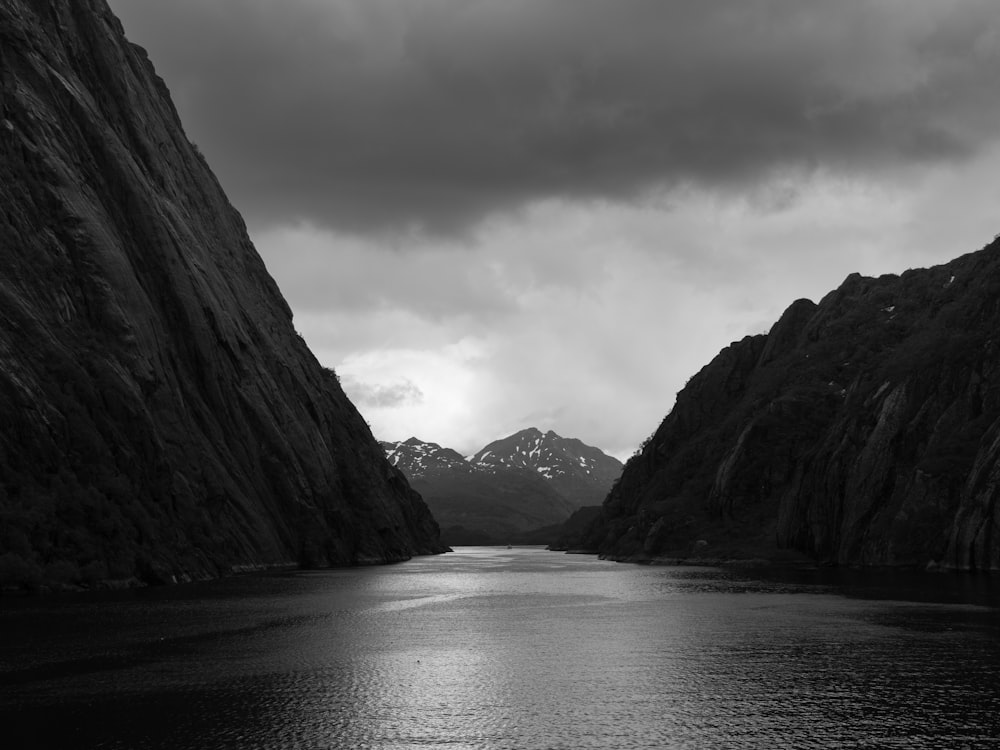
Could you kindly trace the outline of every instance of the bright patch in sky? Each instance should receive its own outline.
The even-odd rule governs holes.
[[[410,237],[405,253],[372,238],[343,235],[308,225],[257,232],[257,245],[266,259],[283,257],[273,268],[280,286],[297,304],[296,324],[322,361],[336,367],[349,394],[381,438],[399,441],[415,435],[465,452],[530,425],[578,437],[622,458],[628,456],[669,411],[676,391],[723,347],[745,335],[766,332],[789,304],[801,296],[817,300],[854,271],[875,275],[948,260],[987,241],[973,233],[942,248],[919,242],[922,206],[937,187],[929,177],[920,192],[898,184],[858,183],[817,177],[788,189],[777,185],[746,196],[719,196],[696,190],[641,204],[541,202],[517,214],[494,216],[460,247],[428,237]],[[396,401],[374,398],[372,387],[413,396]]]

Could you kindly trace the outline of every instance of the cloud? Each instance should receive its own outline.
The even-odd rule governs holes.
[[[632,201],[691,184],[714,190],[740,190],[791,174],[808,175],[817,169],[867,175],[972,157],[995,136],[1000,104],[994,94],[1000,71],[1000,7],[989,0],[845,0],[837,3],[796,0],[720,0],[714,2],[639,0],[292,0],[279,4],[255,0],[113,0],[128,29],[143,37],[233,200],[260,225],[309,222],[352,233],[426,231],[439,235],[460,233],[488,216],[548,199]]]
[[[392,385],[373,384],[360,382],[352,378],[342,378],[341,383],[345,391],[354,403],[359,406],[380,409],[394,409],[407,405],[419,404],[423,401],[424,395],[421,389],[405,378]]]
[[[145,45],[173,93],[184,121],[247,220],[256,245],[295,312],[295,322],[320,360],[334,369],[380,439],[420,437],[470,453],[496,438],[531,425],[579,438],[624,458],[656,427],[684,383],[730,341],[765,330],[800,296],[817,300],[854,271],[872,275],[941,262],[984,245],[997,230],[1000,100],[993,94],[1000,67],[1000,5],[988,0],[300,0],[111,0],[131,36]]]
[[[914,192],[831,179],[806,183],[792,206],[762,212],[752,200],[727,200],[694,191],[677,200],[669,213],[642,206],[554,201],[537,204],[516,223],[496,221],[483,224],[462,252],[449,253],[452,278],[483,278],[481,307],[471,298],[445,313],[428,306],[417,293],[377,307],[346,305],[298,309],[295,322],[321,361],[335,367],[345,381],[388,387],[407,380],[420,389],[424,399],[397,405],[358,403],[379,438],[397,440],[415,436],[471,454],[493,439],[532,425],[585,440],[624,459],[652,432],[685,382],[726,345],[748,334],[765,333],[797,297],[819,299],[855,270],[873,276],[942,261],[982,245],[992,237],[988,219],[1000,194],[991,182],[1000,154],[978,167],[976,198],[961,204],[956,172],[946,171]],[[437,293],[435,265],[424,262],[425,246],[396,254],[380,250],[376,239],[355,239],[357,254],[392,259],[391,276],[433,298]],[[940,207],[963,228],[942,245],[933,218]],[[339,235],[314,227],[308,230],[317,244],[343,242]],[[329,265],[324,273],[331,277],[368,271]]]
[[[276,226],[256,232],[256,245],[266,258],[284,293],[295,300],[298,311],[318,311],[334,305],[340,310],[386,311],[402,309],[423,317],[439,319],[476,309],[480,316],[507,314],[514,307],[510,295],[488,265],[474,267],[454,261],[462,249],[450,243],[414,236],[388,243],[329,229],[312,223],[301,222],[290,226]],[[406,263],[401,262],[405,254],[410,256]]]

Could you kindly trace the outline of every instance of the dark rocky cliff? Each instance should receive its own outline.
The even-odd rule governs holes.
[[[937,566],[960,569],[1000,569],[1000,260],[1000,241],[942,266],[872,279],[853,275],[817,305],[802,299],[791,305],[768,335],[750,336],[726,348],[679,392],[675,407],[625,469],[603,506],[601,515],[573,545],[619,559],[667,557],[733,558],[803,556],[839,565]]]
[[[442,550],[435,521],[400,473],[388,464],[364,421],[344,395],[334,374],[320,366],[294,329],[288,308],[203,158],[186,137],[163,82],[156,76],[142,49],[129,44],[104,0],[0,0],[0,501],[0,576],[9,580],[88,580],[137,577],[150,581],[218,575],[245,566],[290,563],[317,565],[388,561]]]

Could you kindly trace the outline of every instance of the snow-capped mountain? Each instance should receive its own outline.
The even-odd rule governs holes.
[[[379,441],[390,463],[398,468],[410,479],[423,478],[443,473],[455,472],[465,474],[470,473],[475,470],[460,453],[431,442],[425,442],[412,437],[405,441],[396,443]]]
[[[622,471],[622,463],[599,449],[588,445],[577,439],[564,438],[552,431],[544,433],[535,428],[529,428],[491,443],[470,458],[470,463],[488,471],[511,467],[525,468],[536,472],[551,483],[559,492],[578,507],[602,503],[612,484]]]
[[[601,503],[621,470],[621,462],[578,440],[563,438],[553,432],[544,433],[532,428],[491,443],[467,459],[455,450],[414,438],[399,442],[381,442],[388,460],[405,474],[415,489],[421,493],[442,528],[444,542],[451,544],[530,541],[525,535],[532,530],[561,523],[580,507]]]

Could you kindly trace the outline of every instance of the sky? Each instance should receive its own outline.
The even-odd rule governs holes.
[[[872,276],[942,263],[986,245],[1000,229],[1000,7],[994,0],[239,0],[109,0],[131,40],[143,46],[168,85],[188,135],[208,159],[291,307],[297,327],[321,362],[337,370],[346,391],[381,440],[421,438],[470,454],[492,440],[530,426],[578,438],[624,460],[657,427],[688,379],[730,342],[766,331],[797,298],[819,299],[855,271]]]

